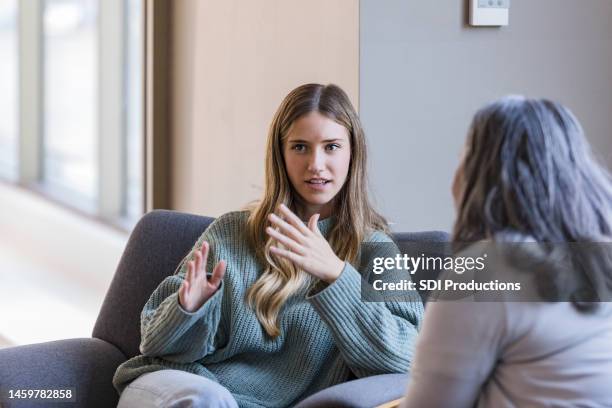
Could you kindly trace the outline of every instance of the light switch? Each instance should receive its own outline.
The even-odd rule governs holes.
[[[510,0],[470,0],[470,25],[475,26],[503,26],[508,25],[509,19]]]

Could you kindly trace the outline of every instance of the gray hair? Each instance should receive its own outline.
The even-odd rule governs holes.
[[[531,99],[520,96],[509,96],[487,105],[475,114],[468,135],[463,166],[463,188],[452,240],[457,243],[493,238],[498,234],[510,231],[533,238],[538,242],[554,243],[571,242],[612,242],[612,177],[595,159],[580,124],[574,115],[561,104],[544,99]],[[607,271],[604,280],[608,286],[612,278]]]

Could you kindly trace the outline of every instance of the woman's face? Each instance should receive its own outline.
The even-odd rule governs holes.
[[[319,213],[322,219],[331,215],[333,208],[333,199],[342,188],[347,178],[351,158],[349,134],[347,128],[317,112],[311,112],[295,121],[291,127],[283,145],[283,154],[289,179],[302,202],[301,215],[302,219],[307,219],[315,213]]]

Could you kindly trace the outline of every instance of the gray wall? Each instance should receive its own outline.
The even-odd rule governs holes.
[[[498,28],[476,28],[467,25],[468,1],[376,0],[360,0],[360,112],[370,144],[370,181],[379,208],[394,223],[393,230],[451,229],[454,213],[450,193],[450,186],[471,117],[482,104],[507,94],[521,94],[558,100],[573,110],[580,120],[599,157],[612,169],[612,0],[511,0],[510,26]]]

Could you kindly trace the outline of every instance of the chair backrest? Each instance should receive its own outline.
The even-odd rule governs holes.
[[[135,227],[129,239],[98,316],[92,335],[116,345],[128,358],[139,354],[140,332],[140,314],[150,295],[163,279],[173,273],[181,260],[189,251],[197,239],[214,218],[164,210],[156,210],[145,215]],[[420,232],[418,233],[397,233],[394,237],[401,249],[411,253],[441,254],[449,236],[444,232]]]
[[[422,256],[427,257],[443,257],[448,256],[451,252],[449,243],[450,237],[447,232],[437,231],[426,231],[424,232],[395,233],[393,237],[397,244],[402,254],[418,257]],[[430,290],[421,290],[419,286],[420,281],[426,279],[436,279],[440,273],[440,269],[426,270],[422,269],[411,275],[411,280],[417,285],[418,291],[423,301],[426,303]]]
[[[140,334],[140,314],[150,295],[164,278],[172,274],[181,260],[188,252],[201,234],[213,220],[212,218],[165,210],[156,210],[145,215],[137,224],[131,234],[105,298],[92,333],[93,337],[100,338],[117,346],[128,358],[139,354]]]

